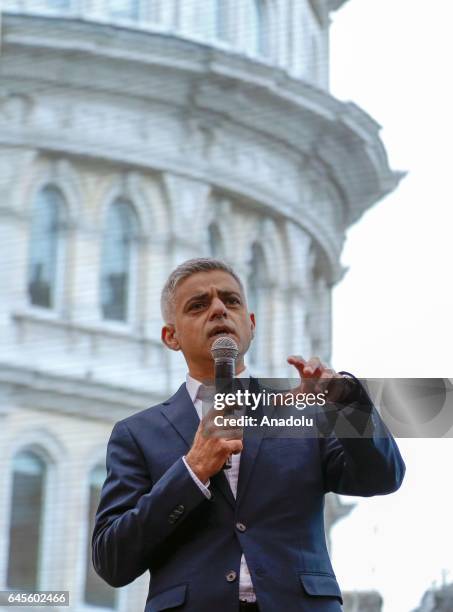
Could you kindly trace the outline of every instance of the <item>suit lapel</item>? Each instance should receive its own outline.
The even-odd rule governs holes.
[[[187,391],[185,382],[172,397],[162,404],[161,411],[163,415],[171,424],[178,434],[182,437],[186,444],[188,451],[191,446],[200,421],[193,403]],[[233,508],[235,504],[235,500],[229,484],[222,469],[210,479],[212,485],[222,494]]]
[[[225,498],[228,503],[234,508],[236,503],[234,496],[229,483],[225,475],[224,470],[221,470],[211,478],[211,483]]]
[[[197,429],[199,424],[199,419],[195,408],[184,383],[172,397],[162,404],[161,411],[163,415],[171,424],[176,431],[184,440],[190,449]]]
[[[244,431],[244,445],[241,457],[239,471],[236,504],[240,503],[247,486],[262,440],[262,435],[260,435],[255,433],[250,436]]]
[[[252,428],[248,427],[244,428],[244,446],[241,455],[239,470],[236,504],[239,504],[243,495],[246,490],[262,440],[266,430],[267,429],[261,426],[258,428]],[[258,394],[261,390],[258,384],[258,380],[254,378],[250,377],[250,391]],[[259,423],[264,413],[262,405],[259,405],[256,411],[253,412],[249,411],[250,416],[257,418]]]

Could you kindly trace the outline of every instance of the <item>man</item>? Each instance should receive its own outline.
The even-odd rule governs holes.
[[[212,433],[212,410],[201,419],[201,400],[206,389],[200,382],[214,379],[214,365],[210,349],[216,337],[228,335],[237,342],[236,376],[252,386],[258,382],[250,377],[243,362],[255,330],[255,315],[248,312],[242,283],[232,269],[224,263],[210,258],[185,261],[171,274],[163,290],[161,303],[165,324],[162,330],[162,341],[171,350],[182,351],[188,367],[187,380],[169,400],[118,422],[112,432],[107,451],[107,478],[103,488],[93,535],[93,562],[97,573],[113,587],[126,585],[149,569],[151,577],[145,612],[179,609],[189,612],[235,612],[242,610],[265,612],[340,612],[342,597],[327,552],[323,520],[324,494],[329,491],[362,496],[391,493],[400,487],[405,467],[396,445],[359,382],[349,378],[346,394],[350,421],[365,408],[371,418],[372,434],[358,439],[337,437],[334,433],[322,436],[284,438],[270,435],[206,435],[207,429]],[[307,360],[294,356],[287,361],[297,368],[303,384],[344,379],[315,358]],[[232,469],[221,469],[231,455]]]

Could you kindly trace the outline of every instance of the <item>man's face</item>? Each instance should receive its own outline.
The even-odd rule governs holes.
[[[192,376],[199,378],[213,378],[213,361],[210,349],[215,339],[221,336],[230,336],[236,341],[239,351],[236,366],[237,371],[243,370],[243,357],[250,345],[255,325],[254,314],[248,312],[239,284],[230,274],[221,270],[195,273],[178,284],[175,293],[174,316],[171,324],[165,325],[162,331],[162,340],[170,349],[182,351]]]

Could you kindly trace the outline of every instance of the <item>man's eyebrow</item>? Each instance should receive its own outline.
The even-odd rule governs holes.
[[[241,297],[241,295],[239,291],[235,290],[219,290],[218,293],[222,296],[229,297],[227,296],[235,295],[239,297]]]
[[[190,297],[185,303],[185,308],[194,301],[201,300],[209,299],[209,292],[201,292]],[[218,292],[221,297],[227,297],[232,295],[236,295],[237,297],[241,298],[240,292],[232,289],[233,290],[219,290]]]
[[[185,307],[186,306],[192,302],[198,300],[203,300],[208,298],[209,294],[207,292],[203,292],[194,295],[189,298],[188,299],[185,303]]]

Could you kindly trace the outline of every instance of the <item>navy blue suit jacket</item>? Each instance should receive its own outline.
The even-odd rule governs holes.
[[[397,446],[369,400],[368,410],[372,415],[374,435],[366,439],[338,438],[334,434],[323,437],[285,438],[268,436],[264,427],[259,435],[244,434],[236,501],[222,470],[211,478],[212,499],[208,500],[193,481],[182,459],[191,446],[199,420],[184,383],[170,400],[117,422],[113,429],[107,448],[107,477],[102,490],[92,541],[93,561],[96,572],[114,588],[126,585],[149,569],[151,577],[145,612],[177,609],[186,612],[236,612],[238,608],[240,558],[245,553],[261,612],[340,612],[342,599],[327,551],[323,520],[324,494],[328,492],[365,496],[390,493],[399,488],[404,475],[405,467]],[[354,414],[355,407],[353,402],[348,409]]]

